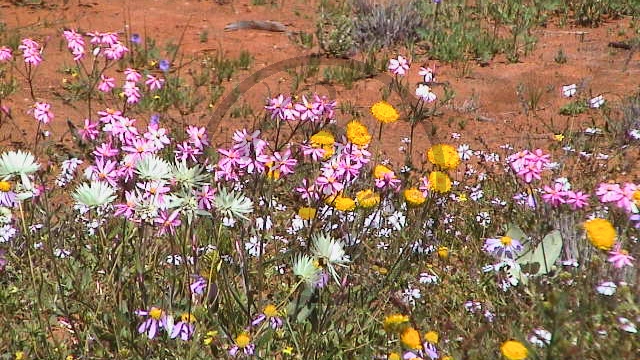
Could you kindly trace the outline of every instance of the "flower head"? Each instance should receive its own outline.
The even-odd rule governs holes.
[[[356,193],[356,198],[359,206],[363,208],[371,208],[377,206],[380,202],[380,195],[375,192],[371,189],[366,189],[360,191]]]
[[[428,180],[428,186],[430,190],[441,193],[445,193],[451,190],[452,183],[448,175],[445,173],[438,171],[434,171],[429,174]]]
[[[422,342],[418,331],[412,327],[408,327],[401,333],[400,338],[402,344],[406,347],[411,350],[418,350],[422,349]]]
[[[438,144],[433,146],[428,150],[427,155],[428,160],[433,164],[443,169],[453,169],[460,164],[460,157],[457,149],[450,145],[446,144]]]
[[[294,275],[300,277],[307,285],[312,286],[318,279],[320,275],[320,268],[316,267],[312,259],[307,255],[299,255],[294,259],[293,270]]]
[[[106,183],[101,181],[92,181],[89,184],[85,183],[78,186],[72,196],[76,202],[88,207],[99,207],[107,204],[111,202],[116,198],[115,194],[115,190]]]
[[[395,122],[399,119],[399,115],[396,109],[390,104],[385,101],[379,101],[374,104],[371,108],[371,112],[376,120],[382,123],[391,123]]]
[[[613,226],[607,219],[595,218],[585,222],[583,226],[587,232],[587,236],[592,245],[601,250],[609,250],[614,246],[616,235],[616,231]]]
[[[503,236],[499,238],[490,238],[486,240],[482,250],[498,258],[502,258],[513,259],[523,250],[523,246],[519,241],[508,236]]]
[[[353,120],[346,125],[346,135],[348,140],[352,143],[359,146],[365,146],[370,143],[372,138],[368,131],[367,127],[363,124],[357,120]]]
[[[406,189],[403,194],[406,202],[410,205],[413,206],[418,206],[424,203],[426,199],[421,191],[416,188],[409,188],[411,189]]]
[[[402,76],[406,74],[409,69],[409,64],[408,60],[404,57],[400,55],[396,58],[392,59],[390,59],[388,66],[388,70],[394,74],[394,75],[398,75]]]
[[[621,249],[620,243],[617,243],[612,251],[609,252],[608,262],[612,263],[614,267],[618,268],[622,268],[626,266],[633,266],[633,261],[636,259],[632,256],[631,256],[627,250]]]
[[[409,324],[409,318],[407,315],[397,314],[393,314],[388,316],[384,319],[383,325],[385,332],[390,333],[395,332],[399,333],[403,331]]]
[[[501,345],[501,352],[503,356],[509,360],[522,360],[526,359],[528,355],[528,351],[526,347],[521,343],[517,341],[513,340],[508,340]]]
[[[220,188],[215,196],[214,203],[216,210],[224,217],[233,218],[233,217],[247,220],[246,214],[253,212],[253,203],[249,198],[242,194],[234,191],[228,191],[224,188]]]

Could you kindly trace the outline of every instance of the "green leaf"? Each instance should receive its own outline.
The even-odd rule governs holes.
[[[563,243],[562,236],[558,230],[555,230],[545,236],[538,246],[533,251],[527,250],[522,256],[517,259],[517,262],[522,265],[529,264],[539,264],[538,271],[534,275],[540,275],[548,273],[552,268],[553,265],[560,255]]]

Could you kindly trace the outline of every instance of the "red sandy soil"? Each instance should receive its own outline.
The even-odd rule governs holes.
[[[603,94],[611,107],[637,90],[640,77],[640,55],[635,53],[626,69],[622,70],[630,52],[608,47],[608,42],[628,40],[633,32],[627,19],[606,22],[598,28],[550,27],[534,30],[538,43],[533,53],[522,57],[519,63],[509,63],[500,56],[492,60],[484,68],[474,62],[452,65],[436,64],[438,82],[449,82],[456,95],[452,105],[443,109],[443,115],[430,120],[437,128],[435,136],[431,136],[431,123],[417,129],[414,151],[422,153],[431,143],[451,141],[451,132],[462,133],[461,142],[467,142],[477,149],[484,148],[483,141],[493,150],[506,142],[516,146],[549,146],[553,133],[565,130],[565,126],[577,131],[602,121],[598,110],[591,110],[581,116],[570,118],[558,114],[558,108],[570,101],[560,96],[560,86],[572,83],[583,84],[586,94]],[[116,31],[151,35],[161,47],[170,40],[177,42],[183,34],[181,49],[186,59],[219,51],[236,59],[241,50],[248,50],[254,59],[251,69],[239,72],[226,86],[227,91],[252,73],[278,61],[318,52],[318,48],[304,49],[292,42],[286,34],[256,30],[224,31],[225,24],[241,20],[275,20],[285,23],[294,31],[314,32],[317,1],[281,0],[275,5],[251,5],[251,0],[211,1],[145,0],[103,1],[70,0],[65,4],[61,1],[45,1],[43,6],[30,7],[7,4],[1,5],[2,22],[6,23],[8,29],[20,29],[21,35],[48,42],[44,55],[46,60],[38,71],[36,97],[52,103],[56,118],[52,124],[53,138],[70,141],[64,118],[79,124],[86,115],[55,101],[52,91],[58,89],[63,75],[59,71],[63,59],[69,65],[71,58],[63,44],[61,34],[63,28],[77,28],[86,31]],[[26,111],[32,103],[26,90],[13,96],[12,103],[14,122],[1,124],[2,143],[32,143],[35,127],[33,117]],[[374,78],[355,83],[352,89],[338,88],[337,98],[355,104],[365,116],[364,121],[375,129],[374,120],[367,114],[369,106],[380,99],[380,82]],[[270,77],[244,95],[244,101],[254,104],[256,109],[263,104],[268,89],[274,94],[290,91],[291,74],[281,72]],[[383,148],[395,159],[401,138],[409,134],[407,123],[398,122],[385,127]],[[541,90],[543,94],[535,112],[526,113],[515,92],[520,83],[527,89]],[[243,123],[235,119],[223,119],[220,126],[210,129],[218,143],[224,142],[228,133]],[[211,124],[211,111],[186,116],[185,123]],[[567,63],[559,64],[553,60],[560,48],[566,53]],[[300,91],[323,91],[323,87],[309,82]],[[418,82],[417,68],[421,64],[417,61],[411,69],[410,82]],[[208,42],[200,42],[200,33],[208,32]],[[435,92],[442,97],[442,87],[436,87]],[[343,116],[340,123],[351,120]]]

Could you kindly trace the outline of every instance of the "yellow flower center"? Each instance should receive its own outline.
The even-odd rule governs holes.
[[[156,307],[152,307],[150,311],[149,310],[149,315],[152,319],[159,320],[161,319],[163,313],[162,309]]]
[[[507,236],[504,236],[500,238],[500,242],[505,246],[507,246],[511,245],[513,239],[512,238]]]
[[[433,344],[437,344],[439,339],[439,336],[437,332],[433,331],[428,331],[424,336],[425,340],[430,343]]]
[[[7,181],[0,181],[0,192],[9,192],[11,188],[11,184]]]
[[[244,333],[242,333],[236,337],[235,341],[236,345],[240,348],[244,348],[248,346],[250,344],[251,340],[250,336],[246,333],[242,332]]]
[[[636,205],[640,205],[640,190],[635,190],[632,196],[632,198],[633,200]]]
[[[183,313],[181,316],[181,321],[191,323],[196,322],[197,319],[196,318],[193,314],[189,313]]]
[[[277,309],[273,304],[268,304],[263,310],[264,315],[271,318],[271,317],[275,317],[279,315],[279,313]]]

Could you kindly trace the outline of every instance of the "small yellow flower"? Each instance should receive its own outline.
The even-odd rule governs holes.
[[[505,341],[501,346],[501,351],[504,357],[510,360],[522,360],[526,359],[528,355],[528,351],[526,347],[521,343],[517,341],[513,340]]]
[[[445,246],[440,246],[437,250],[437,252],[438,256],[442,259],[447,259],[449,255],[449,249]]]
[[[396,332],[401,332],[404,328],[409,322],[409,318],[407,315],[397,314],[393,314],[388,316],[384,319],[383,325],[384,329],[387,333]]]
[[[371,189],[365,189],[367,190],[362,190],[356,193],[356,198],[360,207],[365,208],[371,208],[377,206],[380,202],[380,195],[376,193]]]
[[[562,134],[555,134],[554,136],[554,140],[560,142],[564,139],[564,135]]]
[[[412,350],[418,350],[422,349],[422,342],[418,331],[412,327],[407,327],[401,334],[400,339],[402,344],[406,347]]]
[[[455,359],[451,356],[447,355],[443,357],[442,360],[453,360]]]
[[[282,350],[282,354],[291,356],[292,354],[293,356],[293,352],[294,348],[292,347],[286,347]]]
[[[242,349],[246,347],[250,344],[251,340],[251,337],[245,332],[243,332],[236,337],[235,342],[235,343],[238,347]]]
[[[616,231],[612,224],[607,219],[595,218],[584,223],[584,227],[587,233],[587,236],[592,245],[601,250],[610,250],[614,246],[616,235]]]
[[[634,203],[636,206],[640,206],[640,190],[636,190],[632,195],[632,199]]]
[[[25,358],[25,353],[22,351],[17,351],[15,354],[15,360],[24,360]]]
[[[421,191],[415,188],[409,188],[411,189],[406,189],[404,192],[404,196],[405,200],[409,205],[414,206],[418,206],[424,203],[426,200]]]
[[[452,184],[451,180],[447,174],[439,171],[432,171],[429,176],[429,189],[436,192],[443,193],[450,191]]]
[[[377,179],[383,179],[385,175],[385,174],[392,173],[393,173],[393,171],[387,167],[383,165],[376,165],[374,168],[374,177]]]
[[[9,192],[11,189],[11,183],[7,181],[0,181],[0,192]]]
[[[315,218],[317,211],[315,208],[307,207],[303,207],[298,210],[298,216],[304,220],[310,220],[314,218]]]
[[[461,193],[458,197],[457,201],[460,202],[464,202],[468,201],[467,195],[463,193]]]
[[[355,209],[355,201],[351,198],[349,197],[337,196],[333,204],[334,208],[340,211],[351,211]]]
[[[332,145],[335,143],[335,139],[333,135],[329,132],[325,130],[322,130],[310,137],[310,140],[312,144],[323,145]]]
[[[203,341],[204,344],[207,345],[211,345],[217,336],[218,335],[218,331],[213,330],[207,332]]]
[[[399,115],[395,108],[390,104],[385,101],[379,101],[374,104],[371,108],[371,112],[375,119],[382,123],[393,123],[399,119]]]
[[[453,146],[446,144],[438,144],[433,146],[428,150],[427,155],[429,161],[433,164],[443,169],[452,169],[456,167],[460,164],[460,157],[457,151]]]
[[[393,352],[389,354],[387,358],[389,360],[399,360],[401,359],[400,355],[396,352]]]
[[[426,341],[434,345],[438,343],[439,337],[438,333],[434,331],[430,331],[426,333],[425,332],[424,338]]]
[[[363,124],[356,120],[353,120],[346,125],[346,135],[348,140],[352,143],[359,146],[364,146],[370,143],[372,138],[368,131],[367,127]]]
[[[380,275],[384,275],[388,274],[388,269],[385,267],[378,267],[378,269],[377,270]]]

